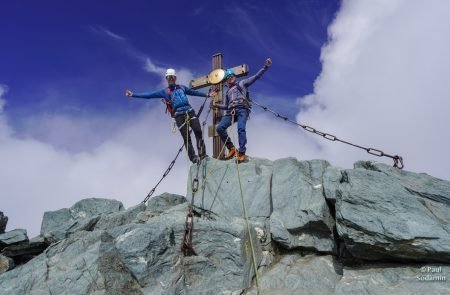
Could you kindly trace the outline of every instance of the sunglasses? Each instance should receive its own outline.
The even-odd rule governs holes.
[[[170,75],[165,77],[167,78],[165,79],[171,79],[171,78],[175,79],[177,77],[175,76]]]

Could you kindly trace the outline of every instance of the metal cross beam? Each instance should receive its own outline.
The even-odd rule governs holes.
[[[216,126],[220,121],[223,115],[223,111],[219,110],[214,111],[213,121],[212,125],[208,126],[208,137],[213,137],[213,157],[217,159],[222,149],[223,144],[220,139],[216,131]],[[198,89],[209,86],[214,85],[210,82],[209,75],[206,75],[190,81],[189,87],[193,89]],[[223,86],[224,81],[214,86],[214,89],[218,94],[213,98],[216,103],[222,103],[224,94],[223,90]],[[222,61],[223,57],[221,53],[216,53],[218,54],[214,54],[212,60],[213,70],[222,69],[223,65]],[[249,70],[247,65],[244,64],[231,68],[235,73],[237,78],[248,74]],[[225,157],[223,152],[220,158]]]

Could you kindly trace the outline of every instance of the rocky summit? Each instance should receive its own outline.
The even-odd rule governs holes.
[[[147,203],[125,209],[120,201],[96,198],[81,200],[71,207],[44,213],[40,236],[29,241],[25,230],[18,229],[0,234],[0,294],[450,294],[450,182],[427,175],[405,171],[378,163],[361,161],[354,164],[354,169],[340,169],[323,160],[299,161],[292,157],[273,161],[255,158],[238,165],[232,160],[223,161],[207,158],[200,165],[191,167],[185,196],[167,193],[154,197]],[[7,218],[1,213],[2,224],[6,224]]]

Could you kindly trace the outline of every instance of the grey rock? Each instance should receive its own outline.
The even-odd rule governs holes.
[[[431,177],[425,174],[420,174],[399,170],[383,164],[368,162],[356,162],[355,169],[343,171],[343,181],[340,185],[336,206],[337,231],[340,237],[344,239],[347,248],[353,256],[370,260],[384,259],[450,262],[450,182]]]
[[[167,193],[162,194],[154,197],[149,200],[147,204],[147,209],[145,210],[157,213],[161,213],[177,205],[187,202],[186,198],[185,197],[180,195]]]
[[[141,288],[122,262],[118,258],[118,253],[114,246],[113,240],[107,233],[100,231],[89,232],[79,231],[66,239],[49,247],[44,253],[36,257],[26,264],[0,275],[0,289],[7,294],[108,294],[143,294]]]
[[[163,212],[177,205],[182,204],[187,202],[186,198],[183,196],[175,194],[164,193],[154,197],[149,200],[145,211],[138,213],[133,223],[146,223],[149,219],[159,215]]]
[[[132,207],[124,211],[120,211],[115,213],[107,214],[102,214],[100,218],[94,227],[94,230],[105,230],[113,228],[119,226],[132,223],[134,222],[138,214],[146,210],[145,204],[141,203],[140,204]]]
[[[198,189],[194,197],[194,205],[201,208],[211,211],[224,218],[243,217],[244,213],[239,180],[237,166],[233,160],[222,161],[211,158],[206,158],[199,167],[198,180],[199,180]],[[255,158],[248,162],[239,164],[239,171],[246,208],[249,217],[269,217],[271,213],[270,202],[270,198],[272,170],[272,162],[268,160]],[[190,203],[192,199],[192,183],[197,174],[197,166],[193,165],[190,169],[190,178],[188,182],[187,198]],[[203,183],[203,175],[207,177]]]
[[[343,276],[336,286],[336,294],[371,294],[375,295],[396,294],[450,294],[450,266],[434,265],[412,266],[385,264],[379,264],[377,265],[367,265],[356,268],[344,268]]]
[[[15,264],[12,258],[5,256],[0,254],[0,274],[12,269],[15,267]]]
[[[325,170],[325,171],[323,175],[323,185],[325,198],[329,201],[334,205],[336,202],[336,197],[339,192],[339,184],[341,183],[342,177],[341,168],[334,167],[332,166],[328,166]]]
[[[8,294],[214,294],[240,292],[249,286],[255,273],[252,263],[249,234],[245,225],[241,219],[225,220],[209,220],[202,218],[194,218],[194,226],[192,244],[197,256],[184,256],[180,246],[183,239],[186,214],[188,210],[188,203],[183,203],[169,209],[150,219],[144,224],[129,223],[106,230],[76,231],[65,239],[51,245],[41,254],[26,264],[0,275],[0,289]],[[252,240],[255,247],[256,264],[259,265],[262,259],[261,248],[256,238],[256,232],[251,230]]]
[[[13,245],[28,241],[27,231],[24,229],[17,229],[1,234],[0,235],[0,248],[2,248]]]
[[[44,212],[44,215],[41,227],[40,235],[44,237],[49,244],[67,238],[69,235],[81,230],[92,230],[102,215],[118,212],[125,209],[120,201],[96,198],[94,198],[80,200],[69,209],[65,208],[55,211]]]
[[[0,234],[4,233],[5,231],[8,220],[8,217],[4,215],[4,213],[0,211]]]
[[[302,161],[298,161],[294,158],[288,158],[275,161],[273,165],[272,191],[273,207],[273,212],[270,218],[270,226],[273,239],[287,249],[302,248],[314,250],[326,253],[336,253],[336,247],[333,235],[334,220],[330,212],[323,193],[323,175],[329,163],[322,160]]]
[[[335,287],[341,278],[342,274],[342,266],[331,256],[319,256],[311,255],[303,257],[294,254],[282,256],[280,261],[272,266],[269,270],[260,276],[260,285],[262,294],[278,295],[291,294],[335,294]],[[258,294],[256,284],[244,294]]]
[[[185,219],[189,204],[184,203],[167,210],[160,215],[149,219],[146,224],[132,224],[113,229],[109,232],[115,239],[117,248],[123,261],[143,287],[146,294],[218,294],[223,291],[232,290],[241,290],[249,286],[254,272],[252,266],[247,230],[242,221],[226,222],[219,220],[211,221],[195,217],[192,245],[197,256],[184,257],[180,246],[183,239]],[[261,259],[261,250],[256,238],[256,234],[253,230],[252,236],[256,249],[257,264]]]
[[[2,253],[5,255],[10,257],[14,257],[14,259],[21,257],[26,256],[24,260],[28,260],[31,259],[32,255],[37,255],[43,252],[48,246],[49,245],[45,242],[23,242],[18,244],[9,246],[3,249]]]

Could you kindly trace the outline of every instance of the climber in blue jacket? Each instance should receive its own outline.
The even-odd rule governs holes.
[[[240,163],[245,160],[246,145],[247,141],[246,132],[246,123],[249,117],[251,106],[248,97],[248,87],[261,77],[270,66],[273,63],[269,57],[265,62],[264,67],[255,74],[255,75],[237,82],[235,74],[233,70],[229,69],[225,72],[225,77],[223,78],[227,81],[229,89],[226,94],[226,103],[222,105],[213,103],[213,107],[226,110],[225,114],[222,118],[216,129],[222,141],[226,146],[229,152],[225,159],[230,159],[237,153],[237,158]],[[232,125],[232,120],[237,121],[238,129],[239,149],[238,152],[227,134],[227,128]]]
[[[176,84],[176,71],[173,69],[167,69],[165,76],[168,83],[168,87],[157,91],[145,93],[134,93],[127,89],[125,93],[126,97],[142,98],[149,99],[162,98],[164,103],[166,104],[167,110],[175,120],[177,126],[183,138],[185,146],[188,151],[188,155],[191,162],[195,163],[207,156],[201,127],[199,120],[186,95],[205,97],[213,96],[216,93],[207,94],[190,88],[184,85],[180,85]],[[188,130],[188,125],[191,127],[196,138],[198,157],[195,153]]]

